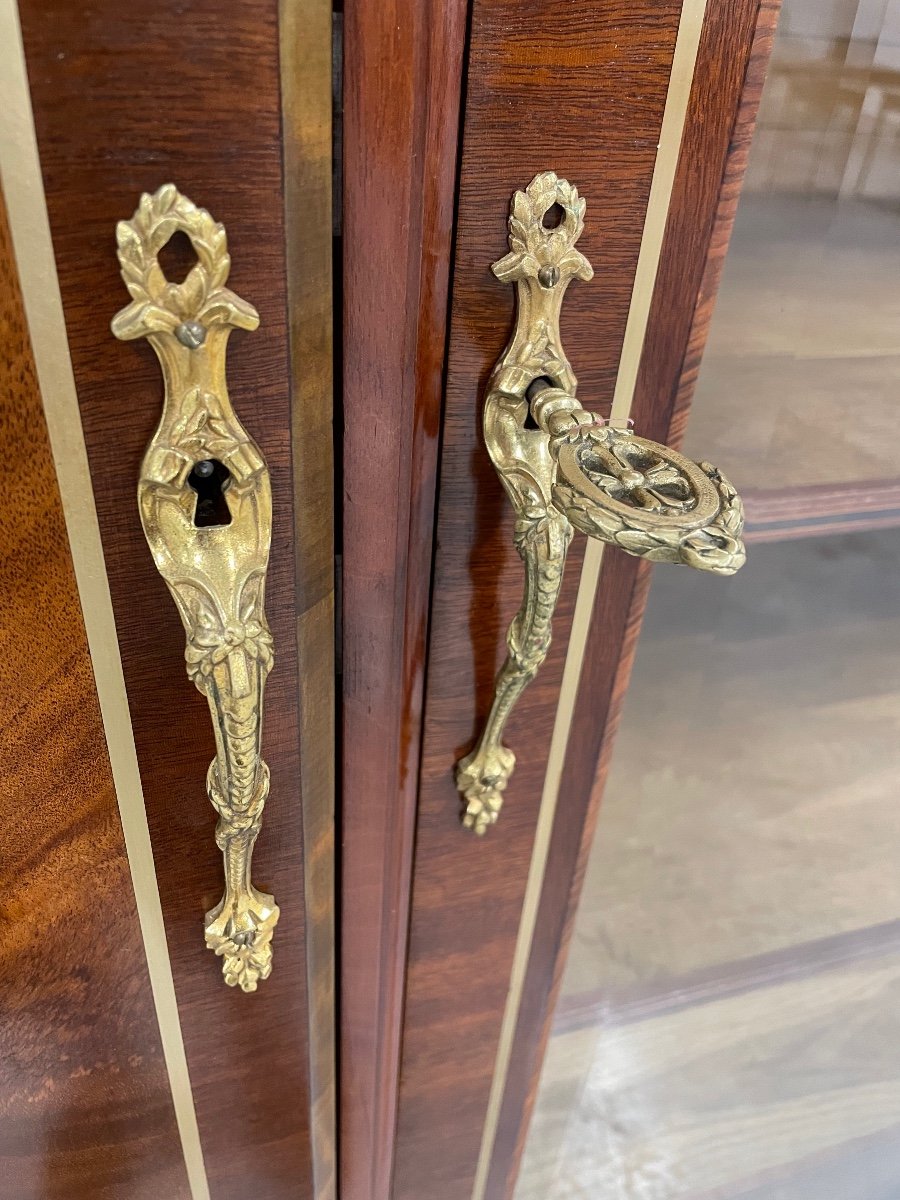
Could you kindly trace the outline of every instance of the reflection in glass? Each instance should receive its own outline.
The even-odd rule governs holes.
[[[900,1185],[900,582],[900,530],[757,546],[742,573],[715,586],[687,571],[657,572],[587,877],[515,1200],[726,1200],[893,1200]],[[860,1175],[854,1186],[816,1192],[826,1173],[839,1169]],[[878,1190],[890,1168],[895,1190]]]
[[[740,208],[687,437],[686,450],[712,446],[738,486],[754,491],[796,485],[896,480],[900,474],[884,432],[892,427],[900,386],[900,68],[900,4],[883,0],[785,0]]]
[[[759,129],[684,449],[719,461],[749,499],[750,524],[773,494],[805,515],[789,533],[769,530],[734,580],[710,580],[683,570],[656,573],[515,1196],[517,1200],[892,1200],[900,1196],[900,528],[900,499],[896,445],[900,399],[900,0],[786,0]],[[857,532],[814,537],[836,492]]]

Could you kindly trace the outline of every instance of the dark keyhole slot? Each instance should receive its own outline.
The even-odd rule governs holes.
[[[541,223],[544,228],[550,230],[558,228],[563,222],[565,218],[565,209],[558,203],[554,203],[543,215]]]
[[[555,388],[558,386],[552,378],[545,376],[541,376],[532,380],[526,391],[526,397],[530,403],[537,399],[541,393],[549,389]]]
[[[186,481],[197,495],[193,524],[198,528],[227,526],[231,523],[232,517],[224,494],[231,480],[231,472],[218,460],[204,460],[195,464]]]
[[[190,239],[184,232],[179,230],[175,232],[158,253],[157,260],[168,282],[176,284],[183,283],[193,266],[197,264],[198,259]]]
[[[556,383],[550,378],[545,376],[535,378],[528,387],[526,391],[526,398],[529,402],[529,406],[524,423],[524,428],[528,430],[538,430],[540,427],[534,417],[530,406],[547,388],[556,388]]]

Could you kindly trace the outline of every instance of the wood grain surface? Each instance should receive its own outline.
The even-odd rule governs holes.
[[[436,479],[452,240],[459,109],[466,0],[363,0],[347,7],[344,18],[343,407],[343,660],[341,1010],[341,1193],[345,1200],[388,1200],[393,1151],[409,905],[409,884],[417,790]]]
[[[0,194],[0,450],[7,467],[0,517],[0,590],[4,599],[0,632],[0,810],[0,1002],[0,1193],[15,1200],[134,1200],[162,1196],[186,1200],[188,1188],[152,999],[112,778],[57,485],[18,284],[3,199]]]
[[[563,313],[563,343],[580,381],[579,396],[588,408],[608,412],[617,371],[657,147],[681,4],[593,4],[585,0],[542,0],[526,8],[517,0],[476,0],[472,13],[449,356],[441,461],[440,498],[406,1000],[394,1192],[395,1200],[458,1200],[471,1194],[506,996],[582,553],[582,538],[573,544],[549,657],[510,719],[505,740],[518,757],[499,824],[479,840],[461,828],[452,765],[472,745],[490,703],[494,676],[503,658],[505,630],[520,601],[524,578],[512,541],[513,515],[486,453],[481,436],[481,406],[485,381],[509,335],[514,291],[492,277],[489,265],[505,252],[510,195],[542,170],[553,169],[573,182],[587,201],[586,229],[579,245],[595,268],[594,282],[570,287]],[[574,810],[590,789],[582,780],[580,793],[566,798]],[[618,646],[614,641],[608,665],[618,664]]]
[[[679,443],[703,349],[742,181],[778,13],[778,2],[751,0],[710,0],[704,25],[632,411],[637,432],[656,441]],[[492,1200],[511,1195],[528,1125],[586,864],[652,573],[649,564],[609,551],[604,559],[560,789],[561,804],[554,827],[539,912],[523,993],[487,1195]]]
[[[212,1200],[253,1196],[266,1200],[311,1193],[307,997],[297,669],[290,375],[287,318],[277,2],[225,7],[207,0],[124,6],[112,1],[24,0],[20,7],[38,139],[59,276],[122,656],[185,1045]],[[114,251],[115,223],[131,215],[141,194],[170,180],[227,227],[232,264],[229,286],[260,309],[261,329],[231,338],[227,379],[235,409],[266,455],[272,479],[274,529],[265,605],[275,640],[276,662],[266,690],[263,750],[273,781],[254,861],[254,883],[275,895],[281,908],[272,976],[251,996],[224,986],[219,962],[203,945],[203,915],[222,895],[222,860],[213,838],[215,819],[205,793],[205,775],[215,747],[207,703],[185,677],[182,626],[144,542],[134,496],[139,463],[162,406],[160,369],[146,343],[119,344],[109,332],[109,321],[126,299]]]

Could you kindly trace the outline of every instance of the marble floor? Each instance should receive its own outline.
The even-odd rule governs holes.
[[[898,1200],[900,1184],[900,530],[754,546],[745,570],[729,581],[675,569],[657,569],[589,869],[515,1200]]]

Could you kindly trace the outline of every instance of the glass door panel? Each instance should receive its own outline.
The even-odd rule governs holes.
[[[720,1200],[749,1197],[771,1200],[889,1200],[900,1182],[900,684],[900,531],[888,530],[757,546],[743,572],[723,585],[691,571],[657,572],[599,823],[519,1183],[516,1200]],[[834,1191],[819,1191],[825,1178],[841,1178]]]
[[[684,449],[721,463],[747,497],[750,551],[745,569],[729,581],[669,568],[656,574],[602,809],[515,1200],[893,1200],[900,1185],[900,530],[900,469],[895,454],[900,392],[900,1],[785,0],[760,125]]]
[[[785,0],[740,206],[685,448],[714,447],[738,485],[746,489],[750,529],[776,536],[784,524],[849,528],[857,513],[881,513],[881,524],[900,522],[900,471],[885,431],[892,428],[900,387],[900,68],[900,4],[893,0]]]

